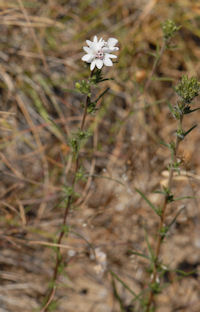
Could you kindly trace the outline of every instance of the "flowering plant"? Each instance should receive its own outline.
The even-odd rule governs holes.
[[[114,62],[110,59],[117,58],[117,56],[111,53],[117,51],[118,51],[119,48],[115,46],[117,44],[118,40],[114,38],[109,38],[108,41],[104,41],[101,37],[99,41],[97,37],[98,36],[94,36],[93,41],[87,40],[86,41],[86,42],[88,46],[83,47],[83,50],[88,54],[85,54],[82,58],[82,60],[86,62],[91,64],[90,67],[90,71],[94,70],[95,66],[99,69],[100,69],[104,66],[102,65],[108,66],[112,66]]]
[[[80,164],[80,150],[87,140],[92,134],[90,130],[86,128],[87,124],[87,118],[88,114],[95,113],[97,109],[96,106],[100,99],[107,93],[109,89],[108,87],[98,95],[97,99],[93,99],[91,89],[100,83],[107,80],[112,80],[112,78],[104,78],[101,72],[103,65],[108,66],[113,66],[112,58],[113,59],[118,57],[112,53],[120,49],[116,46],[118,40],[114,38],[110,38],[106,41],[101,38],[98,40],[97,36],[94,36],[93,41],[85,40],[88,46],[83,48],[86,53],[82,58],[82,60],[90,64],[90,68],[91,72],[88,79],[76,82],[75,87],[76,91],[80,92],[85,98],[85,102],[83,106],[83,111],[80,126],[75,133],[72,134],[68,144],[72,151],[74,166],[74,170],[72,173],[72,179],[71,184],[64,185],[63,190],[66,202],[64,216],[63,214],[62,227],[57,238],[56,259],[52,281],[52,285],[47,294],[46,298],[46,302],[40,312],[44,312],[48,311],[49,307],[52,302],[54,297],[57,279],[58,279],[61,269],[64,265],[60,246],[64,237],[69,231],[68,220],[68,216],[71,209],[72,205],[79,195],[76,191],[76,185],[79,180],[85,181],[86,175],[84,168]],[[97,263],[96,269],[97,273],[103,274],[106,268],[106,254],[98,248],[95,251],[95,255]],[[95,65],[98,70],[94,71]]]

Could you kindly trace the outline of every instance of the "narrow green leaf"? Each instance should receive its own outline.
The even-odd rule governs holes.
[[[160,143],[160,144],[165,146],[166,147],[170,149],[170,145],[165,142],[162,140],[158,142]]]
[[[166,192],[159,190],[157,190],[152,193],[160,194],[165,195],[166,195]]]
[[[110,88],[109,87],[105,89],[98,97],[95,101],[96,103],[108,92]]]
[[[104,78],[106,79],[101,79],[100,83],[101,82],[108,81],[110,80],[114,80],[114,78]]]
[[[172,200],[175,201],[186,199],[195,199],[195,197],[193,196],[181,196],[183,197],[179,197]]]
[[[147,52],[147,55],[153,56],[155,59],[157,56],[157,54],[152,52]]]
[[[117,274],[110,270],[109,269],[110,274],[123,285],[123,287],[129,291],[136,299],[138,299],[138,295],[123,281],[122,281]]]
[[[189,114],[194,112],[198,110],[200,110],[200,108],[192,109],[191,111],[190,107],[187,106],[184,110],[184,114]]]
[[[139,256],[144,258],[148,260],[149,260],[149,257],[147,255],[137,252],[131,250],[127,251],[131,254]]]
[[[152,202],[138,189],[137,188],[135,189],[147,203],[153,210],[158,216],[160,216],[160,212],[158,208],[154,206]]]
[[[195,125],[191,127],[188,131],[184,132],[184,137],[186,137],[193,129],[197,127],[197,125]]]
[[[194,271],[186,272],[178,269],[176,270],[175,271],[175,272],[183,276],[188,276],[192,275],[196,273],[197,275],[197,270],[192,270]]]
[[[121,312],[125,312],[124,305],[122,300],[119,294],[118,293],[118,292],[115,281],[114,277],[112,275],[112,282],[113,292],[114,296],[119,303]]]
[[[176,221],[181,212],[186,208],[184,207],[180,209],[175,216],[168,226],[168,228],[167,226],[168,230],[171,228],[171,227]]]
[[[73,230],[71,230],[71,233],[75,235],[85,241],[89,248],[94,252],[95,248],[92,243],[91,243],[81,234]]]

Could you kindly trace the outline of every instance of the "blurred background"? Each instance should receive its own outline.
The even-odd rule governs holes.
[[[176,122],[169,112],[168,103],[174,104],[177,98],[173,89],[183,75],[200,77],[200,2],[190,0],[108,0],[70,0],[46,0],[40,1],[0,0],[0,176],[0,249],[0,312],[39,311],[53,271],[55,256],[52,246],[61,224],[65,205],[63,187],[70,184],[73,164],[69,142],[70,135],[79,127],[84,96],[74,91],[75,82],[88,77],[89,69],[81,59],[86,39],[92,39],[94,35],[107,39],[112,36],[118,39],[119,52],[117,62],[113,67],[103,69],[104,75],[115,79],[105,83],[94,93],[99,95],[104,87],[110,87],[109,91],[99,104],[96,115],[90,115],[86,123],[94,133],[81,152],[81,163],[86,173],[91,177],[86,181],[81,181],[76,190],[81,195],[74,204],[69,217],[70,233],[63,241],[63,252],[66,266],[59,280],[56,298],[52,311],[85,312],[118,312],[122,303],[124,311],[131,312],[138,308],[132,295],[117,279],[112,280],[110,269],[136,293],[146,288],[149,277],[146,259],[131,255],[130,250],[146,253],[145,227],[151,244],[154,241],[158,220],[136,191],[136,186],[156,204],[162,204],[162,195],[151,193],[166,184],[167,174],[166,168],[170,160],[170,152],[160,144],[161,139],[169,142],[175,138]],[[173,189],[176,196],[190,195],[195,198],[171,204],[168,213],[168,221],[172,220],[179,209],[183,208],[163,245],[162,259],[173,271],[164,275],[165,289],[156,299],[157,311],[162,312],[200,312],[200,234],[199,197],[200,165],[199,161],[200,147],[199,125],[184,141],[179,150],[178,157],[182,163],[181,174],[174,179]],[[156,52],[161,48],[163,41],[161,24],[167,19],[172,19],[181,28],[173,39],[171,49],[164,51],[147,89],[143,92],[144,86],[151,74]],[[183,128],[188,129],[194,124],[199,124],[200,115],[198,111],[185,119]],[[182,276],[176,273],[177,269],[193,273],[188,276]],[[194,105],[199,106],[199,98]]]

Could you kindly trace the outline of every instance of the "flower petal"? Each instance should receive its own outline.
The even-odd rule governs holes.
[[[86,62],[91,63],[91,62],[93,58],[94,57],[90,54],[85,54],[82,58],[82,60]]]
[[[92,51],[91,48],[87,47],[83,47],[83,49],[86,53],[91,54]]]
[[[106,46],[108,47],[103,47],[102,49],[104,53],[108,53],[117,51],[120,49],[117,47],[110,47]]]
[[[112,51],[118,51],[120,49],[117,47],[112,47]]]
[[[114,38],[109,38],[107,42],[107,43],[109,47],[113,47],[117,44],[118,40]]]
[[[94,36],[93,41],[95,43],[99,42],[98,41],[97,36]]]
[[[106,56],[106,57],[111,58],[117,58],[117,56],[116,55],[107,53]]]
[[[86,40],[87,45],[90,47],[92,45],[92,41],[88,40]]]
[[[113,64],[109,57],[105,57],[104,61],[104,65],[107,66],[113,66]]]
[[[96,60],[94,60],[91,62],[90,69],[91,71],[94,70],[96,64]]]
[[[101,69],[103,66],[103,60],[97,59],[96,61],[96,65],[98,69]]]
[[[112,52],[113,49],[111,49],[107,47],[103,47],[102,50],[104,53],[108,53]]]

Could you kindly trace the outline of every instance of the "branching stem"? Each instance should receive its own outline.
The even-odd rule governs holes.
[[[161,247],[163,241],[162,230],[165,225],[165,220],[168,202],[168,194],[166,194],[162,208],[162,213],[160,217],[160,221],[159,223],[157,239],[155,251],[155,258],[154,265],[153,274],[151,282],[152,285],[156,282],[158,274],[159,259],[160,255]],[[174,163],[176,162],[178,149],[181,139],[180,139],[177,134],[174,150],[171,156],[171,165],[170,165],[168,181],[167,188],[169,193],[171,193],[174,169]],[[151,288],[148,300],[146,307],[146,312],[150,312],[150,309],[152,304],[154,300],[154,292],[152,288]],[[182,125],[183,117],[182,115],[179,121],[178,129],[182,129]]]
[[[44,307],[39,311],[42,312],[47,312],[50,305],[53,300],[55,293],[56,286],[56,282],[58,278],[59,272],[59,268],[62,262],[61,247],[58,246],[56,252],[56,259],[52,280],[52,286],[46,298],[46,303]],[[69,195],[65,209],[63,218],[62,227],[62,228],[59,234],[56,244],[60,245],[65,234],[65,228],[67,224],[68,215],[71,207],[73,195]],[[80,130],[83,131],[84,129],[86,119],[87,115],[87,109],[90,102],[90,98],[91,97],[87,96],[85,101],[84,110],[81,122]],[[79,168],[79,153],[76,157],[74,173],[72,183],[72,189],[74,190],[76,182],[76,178]],[[92,78],[93,72],[92,70],[90,78],[91,76]]]

